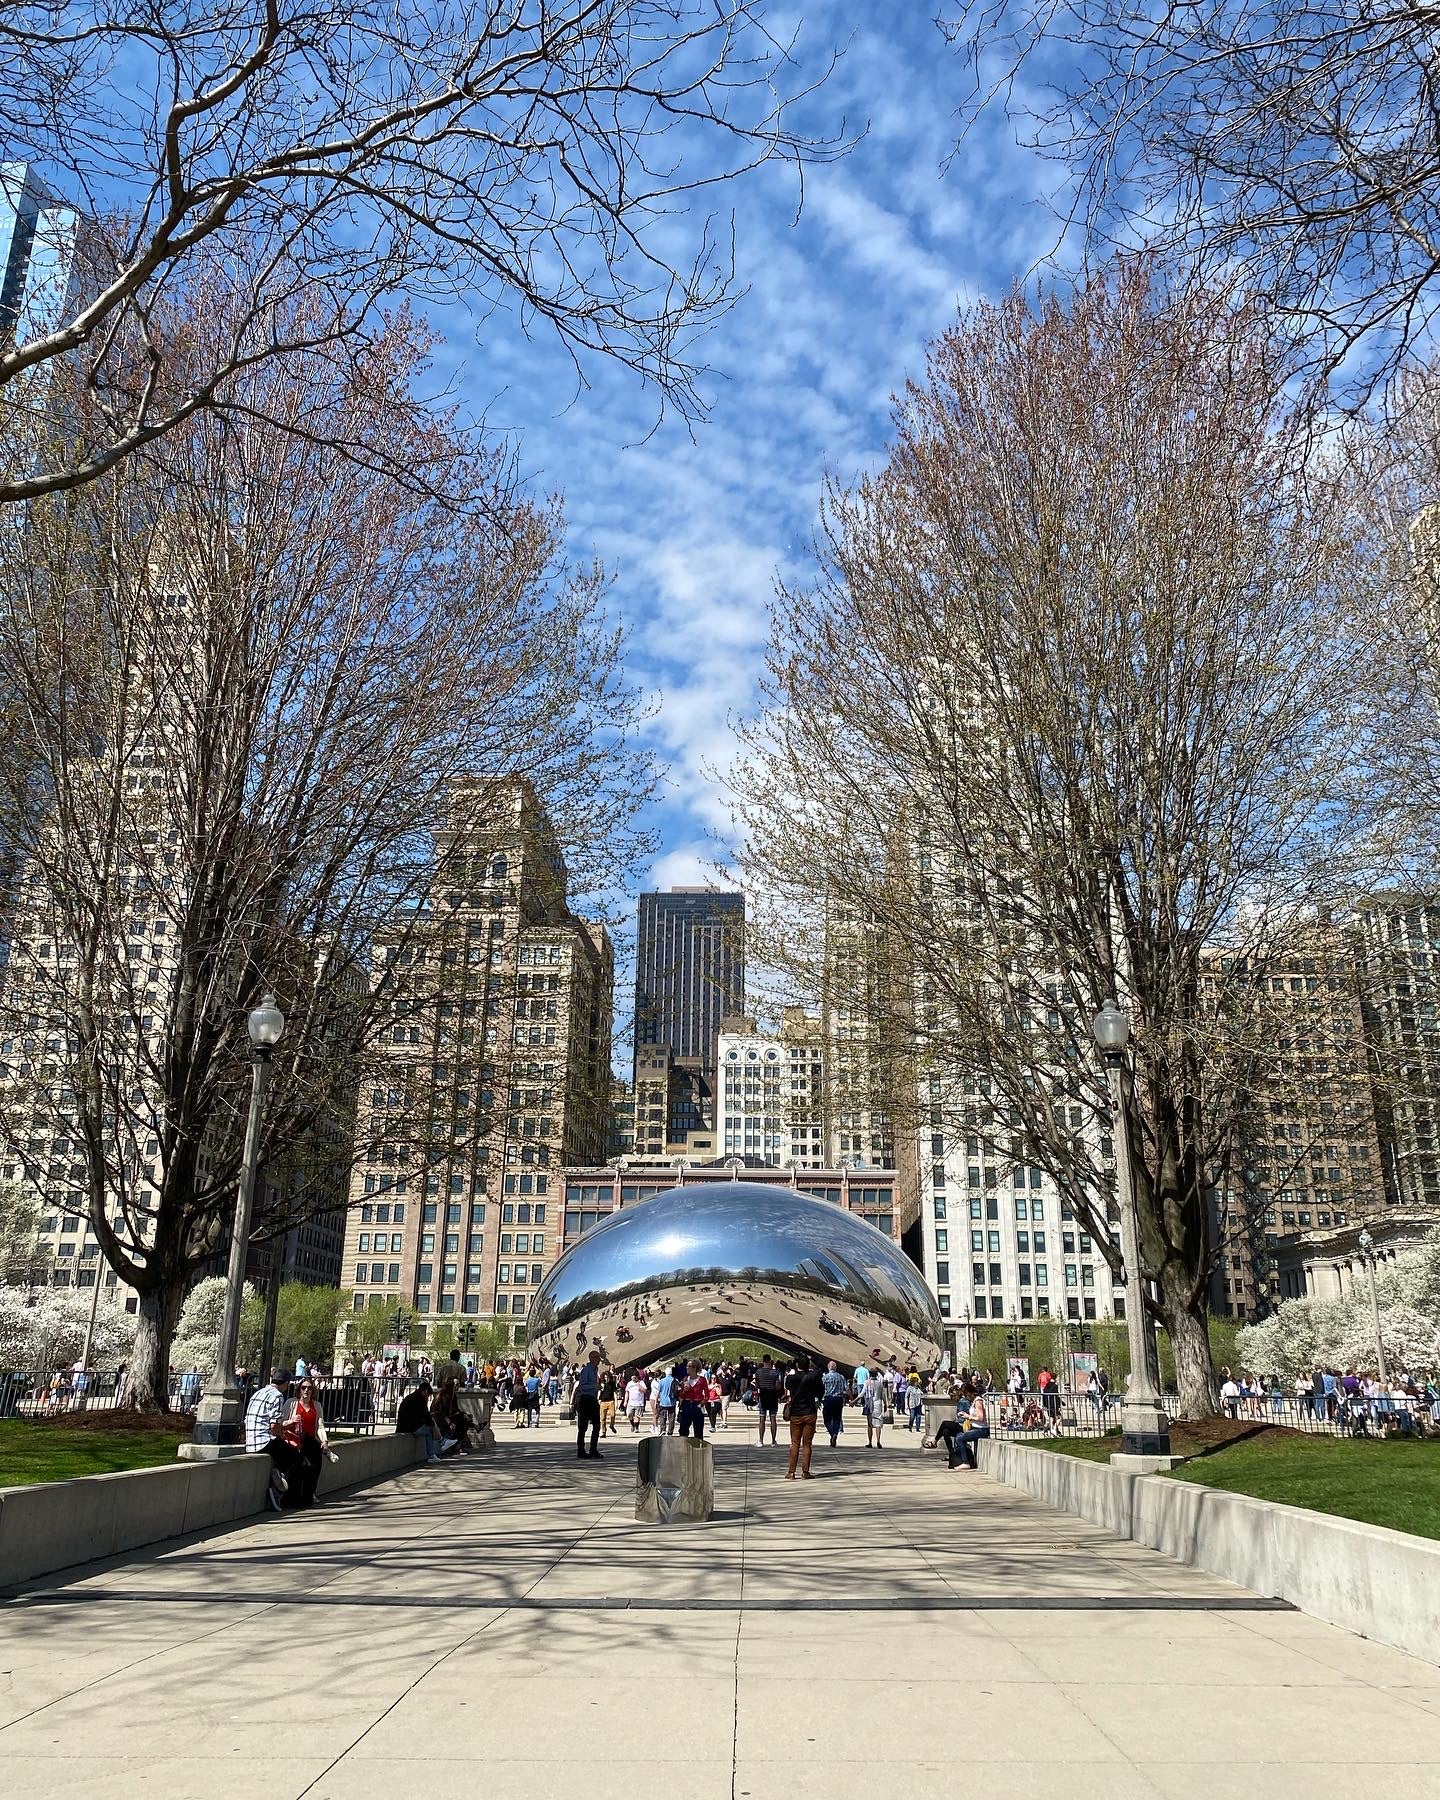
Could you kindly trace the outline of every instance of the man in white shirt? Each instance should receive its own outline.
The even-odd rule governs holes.
[[[633,1433],[638,1433],[646,1402],[646,1385],[635,1372],[630,1378],[626,1385],[624,1397],[625,1410]]]
[[[286,1377],[282,1369],[274,1368],[268,1384],[257,1389],[247,1407],[245,1418],[245,1438],[247,1452],[268,1454],[273,1465],[267,1493],[267,1505],[277,1512],[282,1510],[282,1496],[289,1491],[291,1477],[299,1471],[302,1459],[299,1450],[284,1438],[282,1428],[289,1406]]]

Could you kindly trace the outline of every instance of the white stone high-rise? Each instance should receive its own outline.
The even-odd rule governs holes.
[[[825,1051],[821,1021],[798,1008],[786,1008],[778,1035],[762,1032],[753,1018],[729,1018],[722,1023],[718,1055],[717,1120],[720,1154],[779,1167],[814,1169],[837,1166],[830,1154],[832,1134],[826,1128]]]

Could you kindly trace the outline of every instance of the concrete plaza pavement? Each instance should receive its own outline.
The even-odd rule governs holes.
[[[633,1523],[634,1442],[623,1429],[600,1463],[579,1463],[563,1427],[515,1433],[500,1419],[496,1453],[413,1472],[336,1498],[311,1514],[266,1517],[30,1584],[0,1604],[0,1769],[6,1794],[201,1800],[396,1800],[397,1795],[523,1800],[625,1800],[656,1791],[679,1800],[918,1800],[975,1789],[998,1800],[1355,1800],[1440,1800],[1440,1670],[1247,1594],[976,1475],[951,1473],[902,1431],[871,1453],[850,1434],[838,1452],[817,1446],[814,1481],[785,1483],[783,1454],[732,1428],[717,1439],[717,1515],[707,1526],[645,1527]]]

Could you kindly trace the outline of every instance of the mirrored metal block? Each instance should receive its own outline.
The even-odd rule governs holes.
[[[917,1363],[924,1374],[940,1362],[942,1326],[936,1302],[919,1272],[898,1246],[861,1216],[787,1188],[747,1182],[706,1183],[676,1188],[618,1210],[587,1233],[558,1261],[532,1301],[527,1344],[555,1360],[578,1359],[597,1347],[611,1364],[654,1366],[694,1345],[722,1337],[749,1337],[786,1352],[806,1351],[849,1369],[863,1361]]]
[[[713,1446],[707,1441],[668,1435],[643,1437],[639,1442],[635,1516],[637,1521],[651,1523],[702,1522],[712,1517],[714,1496]]]

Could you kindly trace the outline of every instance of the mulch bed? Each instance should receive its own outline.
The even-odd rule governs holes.
[[[186,1435],[193,1429],[194,1415],[189,1413],[173,1412],[165,1414],[145,1413],[133,1408],[97,1408],[93,1410],[63,1412],[42,1416],[42,1422],[48,1425],[78,1432],[94,1432],[107,1434],[130,1433],[174,1438]]]
[[[1272,1436],[1291,1438],[1299,1434],[1288,1428],[1255,1418],[1231,1418],[1220,1415],[1197,1420],[1173,1422],[1170,1428],[1170,1441],[1174,1454],[1189,1456],[1203,1455],[1234,1443]]]

